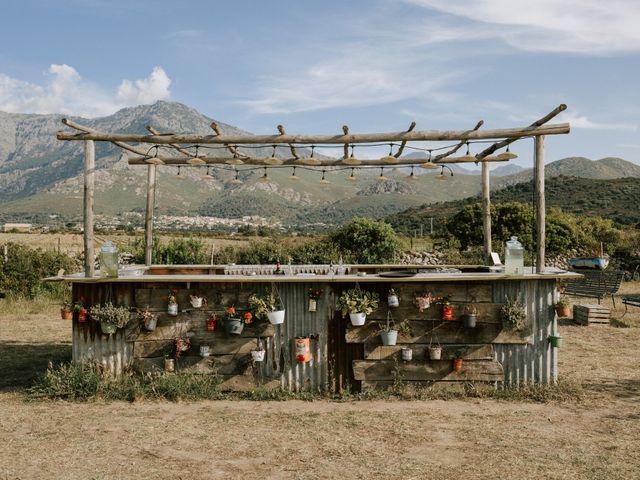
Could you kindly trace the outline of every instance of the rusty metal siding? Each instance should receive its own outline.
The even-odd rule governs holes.
[[[119,329],[115,334],[109,335],[102,335],[89,325],[90,322],[81,324],[74,320],[72,331],[73,340],[72,349],[72,361],[77,364],[80,363],[93,362],[101,364],[114,375],[120,375],[124,373],[131,362],[133,358],[133,343],[126,340],[126,333],[123,329]]]
[[[548,341],[548,337],[557,331],[557,327],[554,306],[557,299],[556,280],[541,280],[529,281],[509,281],[495,282],[493,286],[493,301],[497,303],[503,303],[507,297],[520,300],[526,308],[528,319],[532,322],[533,344],[518,345],[514,344],[494,344],[495,359],[504,366],[504,384],[516,386],[526,383],[555,383],[557,379],[557,349],[552,349]]]

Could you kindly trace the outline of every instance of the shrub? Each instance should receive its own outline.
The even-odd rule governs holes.
[[[367,264],[374,263],[384,263],[392,260],[398,251],[400,244],[397,236],[392,227],[384,222],[366,218],[355,218],[329,234],[329,239],[343,255],[345,260],[350,262]]]
[[[158,239],[154,239],[152,250],[152,263],[156,264],[173,265],[184,265],[203,264],[208,262],[204,243],[200,240],[193,238],[181,239],[183,238],[175,238],[166,243],[162,242]],[[130,247],[134,256],[134,263],[144,264],[145,260],[145,247],[144,238],[141,237],[134,240]]]

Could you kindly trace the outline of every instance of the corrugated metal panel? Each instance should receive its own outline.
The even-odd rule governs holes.
[[[507,297],[520,300],[526,307],[528,318],[533,324],[533,344],[520,345],[508,344],[494,344],[495,359],[504,365],[505,384],[518,386],[523,383],[554,383],[557,379],[557,352],[548,344],[548,338],[557,328],[554,308],[557,298],[556,284],[555,280],[538,280],[525,282],[515,281],[495,282],[493,286],[493,301],[497,303],[503,303]]]
[[[74,319],[72,333],[73,337],[72,358],[74,363],[78,363],[93,362],[102,364],[111,372],[115,375],[119,375],[123,373],[132,360],[133,354],[133,343],[126,341],[126,334],[124,330],[120,329],[114,334],[108,336],[102,335],[96,331],[94,326],[89,322],[86,324],[80,324]]]

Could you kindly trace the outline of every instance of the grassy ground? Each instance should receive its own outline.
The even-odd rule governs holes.
[[[26,402],[23,390],[51,359],[56,361],[70,358],[70,323],[58,319],[55,305],[0,304],[0,434],[4,440],[0,455],[0,479],[27,478],[243,478],[251,476],[270,478],[497,478],[628,479],[640,477],[640,370],[640,308],[625,317],[630,329],[605,326],[580,327],[565,320],[559,329],[567,342],[560,352],[559,368],[563,379],[584,385],[583,400],[545,403],[475,399],[442,401],[272,402],[225,401],[104,403]],[[640,294],[639,282],[622,286],[626,292]]]

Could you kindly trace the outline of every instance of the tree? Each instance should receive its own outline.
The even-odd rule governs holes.
[[[366,218],[353,218],[351,221],[330,233],[329,238],[345,258],[345,260],[356,263],[384,263],[392,260],[399,248],[399,241],[395,232],[391,226],[384,222]]]

